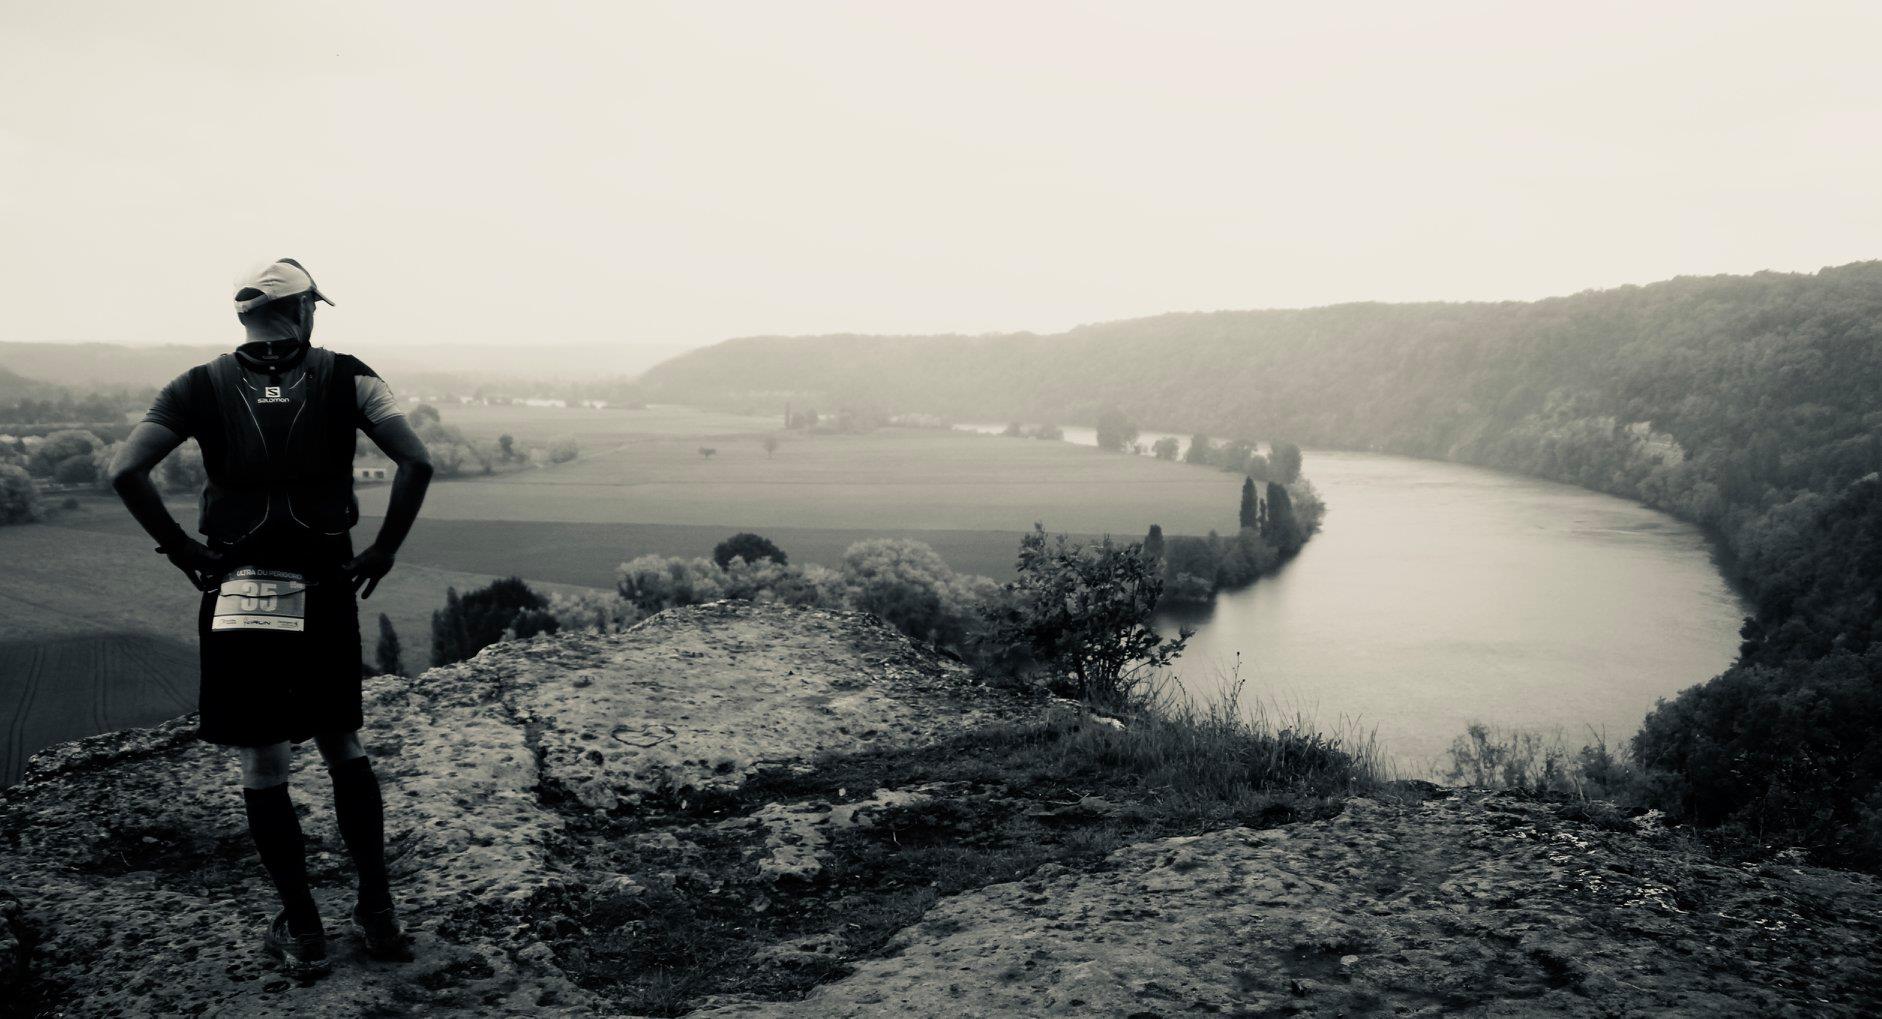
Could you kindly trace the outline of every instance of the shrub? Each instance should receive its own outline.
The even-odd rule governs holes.
[[[1140,700],[1149,671],[1166,666],[1181,654],[1191,631],[1169,641],[1147,625],[1165,586],[1158,569],[1135,542],[1119,546],[1108,537],[1098,544],[1071,544],[1062,534],[1049,541],[1042,525],[1022,539],[1017,564],[1019,578],[1007,587],[1011,597],[1002,604],[994,629],[999,641],[1024,646],[1034,659],[1071,684],[1075,694],[1093,703],[1115,708],[1129,707]]]
[[[27,459],[27,469],[33,475],[39,477],[53,477],[57,468],[68,459],[83,457],[88,466],[93,452],[106,444],[100,437],[90,431],[67,429],[52,432],[32,450]]]
[[[644,618],[646,614],[630,602],[614,593],[594,592],[582,592],[575,594],[553,593],[549,595],[548,611],[555,617],[560,631],[592,631],[604,633],[618,633],[626,630]]]
[[[724,597],[724,573],[710,560],[702,558],[686,559],[648,554],[617,567],[617,590],[622,598],[644,613],[651,614],[673,607],[709,602]]]
[[[750,563],[768,559],[781,565],[788,564],[788,557],[778,546],[762,536],[748,532],[741,532],[719,543],[715,548],[712,555],[713,562],[722,569],[726,568],[733,558],[741,558]]]
[[[63,485],[92,485],[98,480],[98,471],[89,454],[71,456],[57,463],[52,475],[52,480]]]
[[[488,452],[465,436],[460,430],[442,423],[436,410],[428,405],[420,405],[408,418],[416,432],[425,444],[438,477],[451,478],[473,471],[488,474],[493,470],[494,459]]]
[[[1217,553],[1205,539],[1184,535],[1165,536],[1164,545],[1164,574],[1169,584],[1168,596],[1174,601],[1208,601],[1215,591],[1219,562]]]
[[[552,441],[547,447],[546,456],[551,463],[560,464],[572,461],[580,455],[580,449],[578,441],[571,437],[563,437]]]
[[[874,539],[853,544],[846,550],[840,570],[846,604],[855,609],[872,613],[908,636],[946,646],[962,646],[977,626],[986,599],[997,586],[989,579],[956,574],[929,545],[905,539]]]
[[[0,524],[13,524],[29,522],[39,518],[40,506],[35,485],[26,469],[13,464],[0,464]]]
[[[1637,772],[1615,756],[1604,735],[1590,732],[1591,741],[1574,750],[1559,731],[1548,735],[1529,730],[1503,730],[1472,722],[1463,734],[1454,739],[1447,752],[1449,762],[1444,778],[1453,783],[1485,788],[1515,790],[1539,796],[1567,796],[1579,800],[1607,799],[1629,804],[1636,802],[1641,789]]]
[[[724,583],[724,597],[763,602],[774,602],[803,607],[824,606],[837,608],[846,604],[840,574],[820,566],[796,567],[768,559],[749,560],[735,558],[726,565]]]
[[[503,639],[555,632],[558,625],[554,616],[547,612],[548,601],[519,578],[511,577],[459,596],[454,588],[448,589],[446,607],[433,613],[433,664],[443,665],[468,659],[486,647]]]

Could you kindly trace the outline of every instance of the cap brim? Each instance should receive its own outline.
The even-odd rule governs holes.
[[[330,306],[334,306],[334,302],[323,293],[316,287],[310,290],[316,300],[326,303]]]

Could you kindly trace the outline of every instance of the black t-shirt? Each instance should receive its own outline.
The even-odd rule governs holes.
[[[260,530],[241,543],[244,558],[251,560],[242,564],[302,570],[325,569],[351,555],[348,536],[313,535],[292,525],[290,513],[278,508]],[[271,453],[284,451],[292,425],[305,408],[313,380],[304,364],[278,373],[254,370],[243,364],[240,374],[247,405]],[[192,389],[187,371],[163,387],[144,419],[186,438],[193,438],[191,397]],[[388,385],[362,364],[362,372],[353,381],[360,428],[370,428],[403,415]]]
[[[277,374],[255,371],[244,365],[241,369],[243,388],[250,409],[271,451],[283,448],[289,428],[305,404],[310,383],[308,370],[301,365]],[[190,395],[191,389],[187,372],[174,379],[162,389],[143,420],[164,427],[181,436],[191,437]],[[362,427],[374,427],[402,413],[388,385],[367,369],[355,379],[355,405],[359,412]]]

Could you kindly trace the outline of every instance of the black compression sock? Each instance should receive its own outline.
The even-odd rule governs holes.
[[[249,828],[262,863],[276,886],[286,911],[289,929],[297,935],[315,933],[321,929],[318,911],[310,892],[306,871],[302,830],[292,804],[286,783],[262,789],[243,789]]]
[[[335,812],[339,829],[359,876],[359,904],[368,912],[392,906],[384,857],[383,803],[379,785],[368,758],[362,756],[340,762],[329,768],[333,784]]]

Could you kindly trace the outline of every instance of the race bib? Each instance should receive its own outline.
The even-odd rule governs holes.
[[[286,572],[243,567],[228,575],[221,583],[212,615],[211,630],[268,630],[301,633],[305,628],[305,601],[307,585],[304,576]]]

